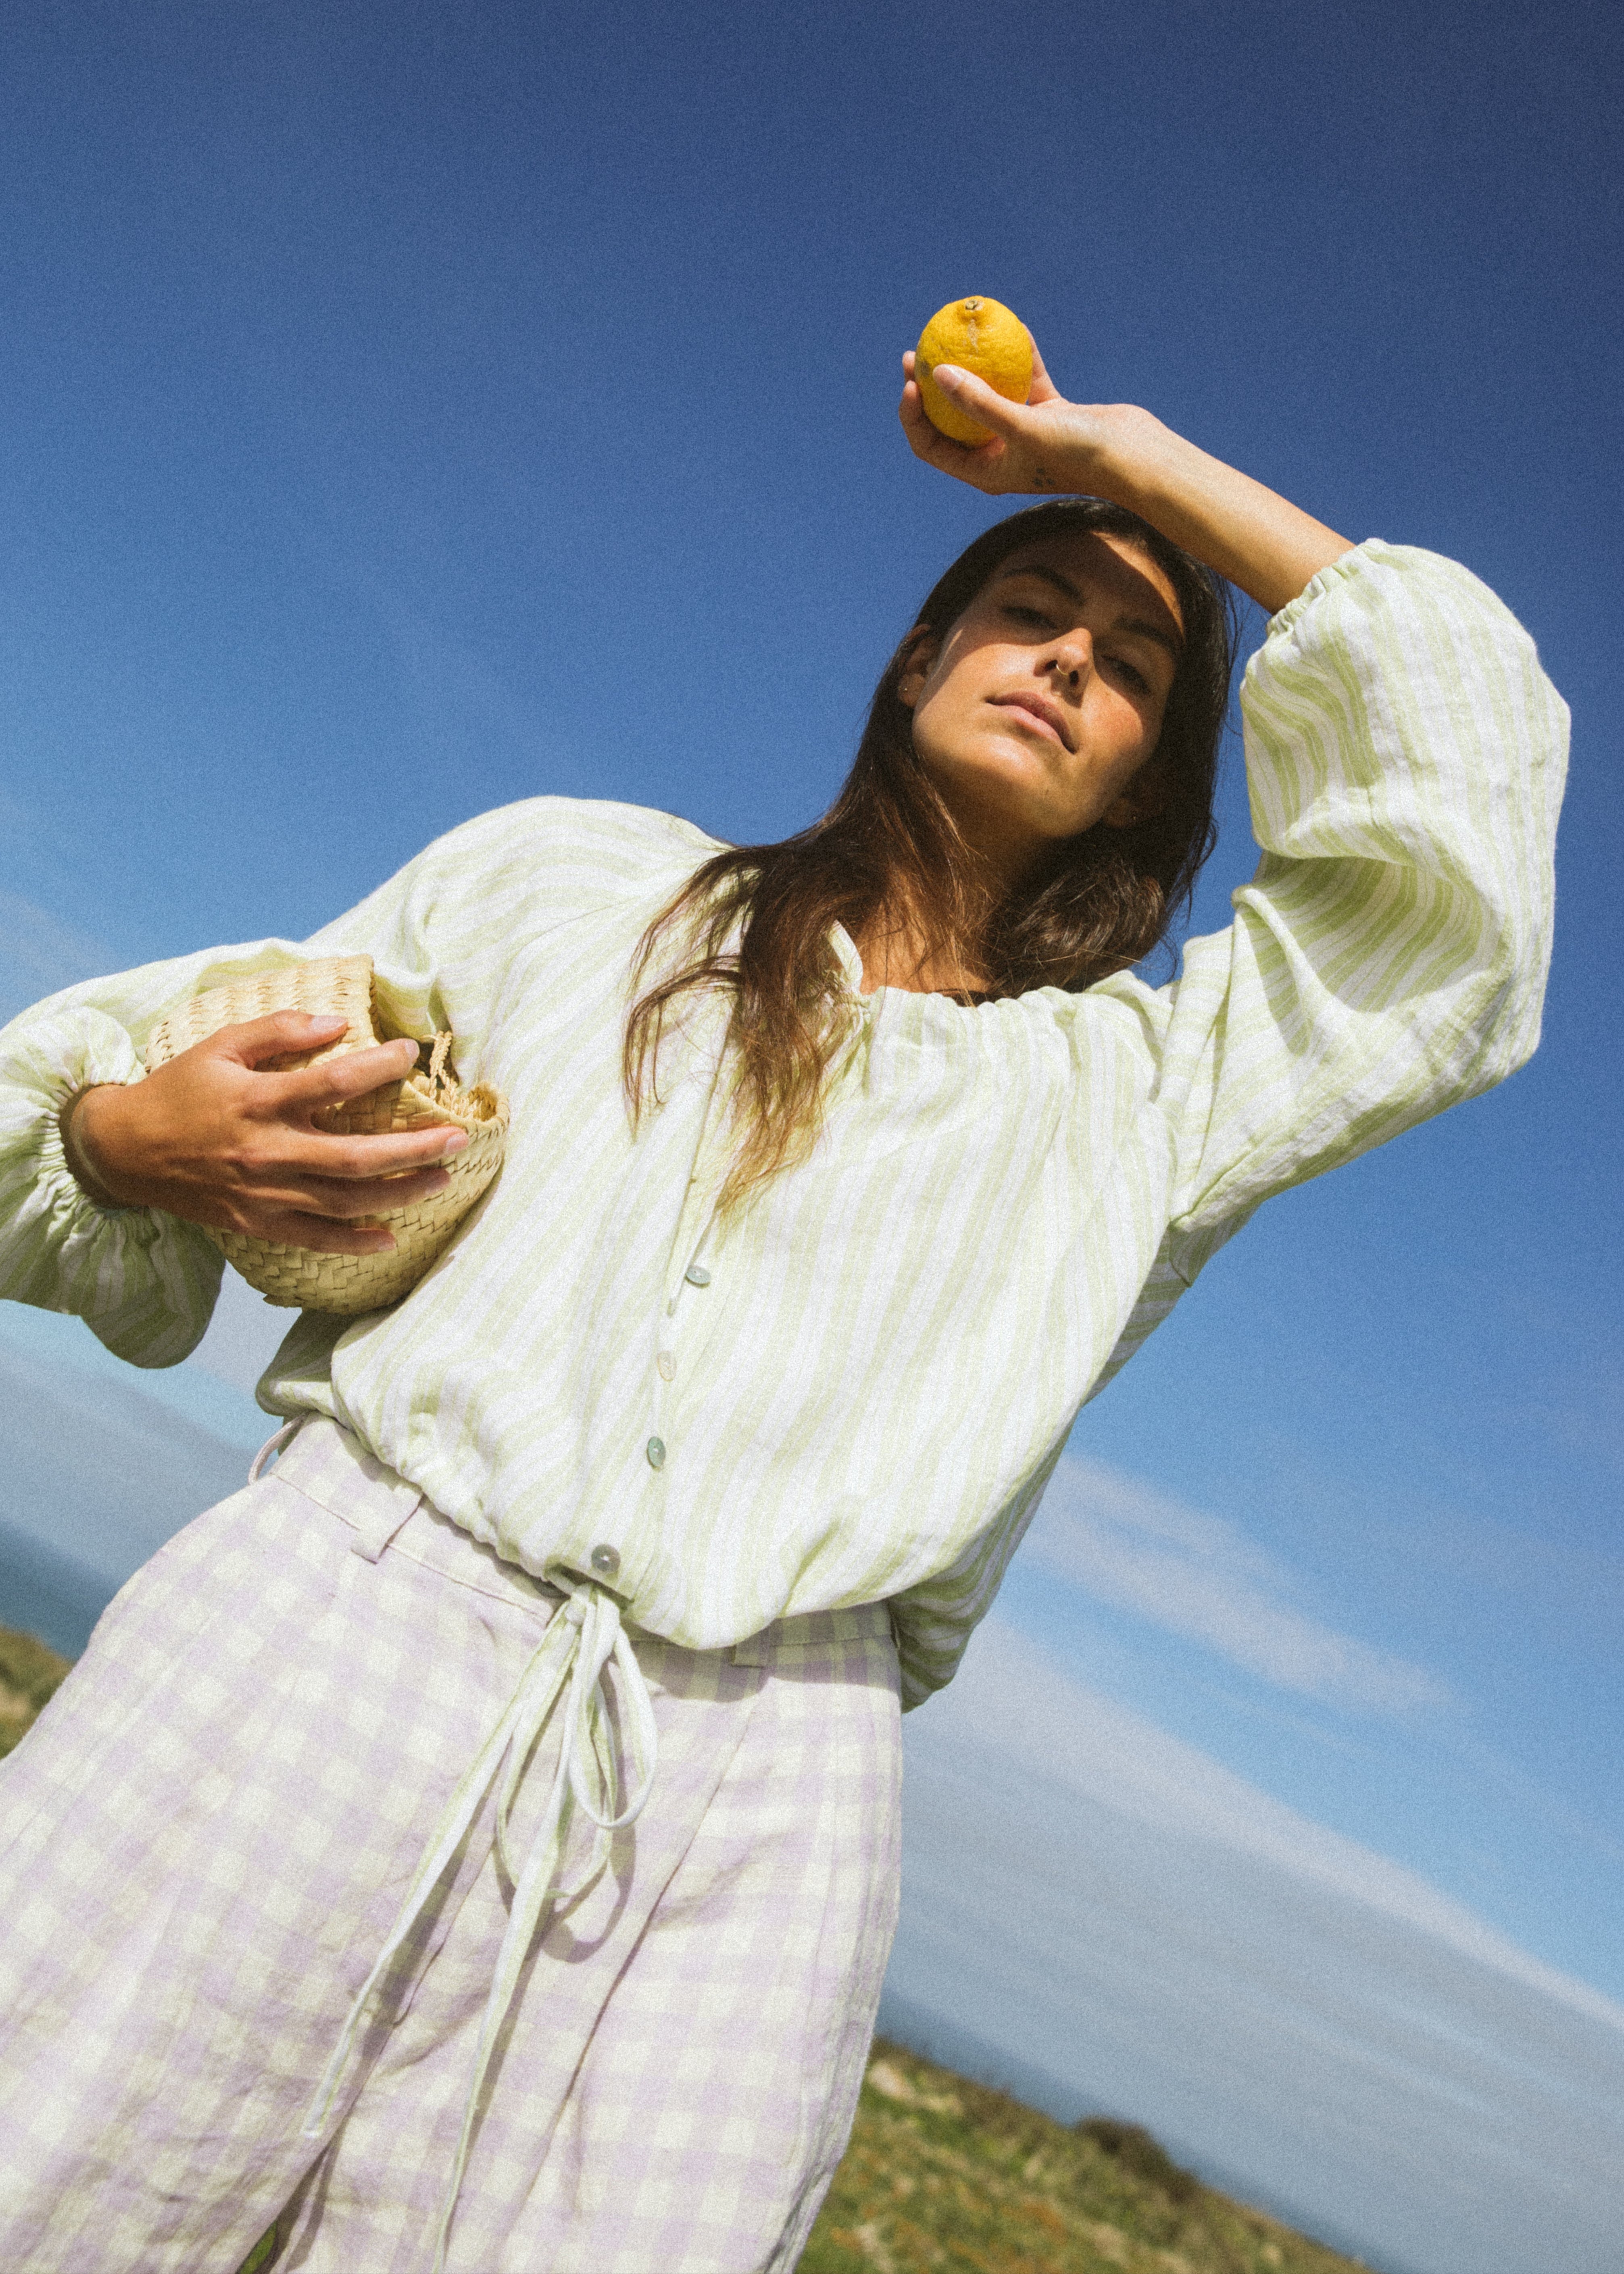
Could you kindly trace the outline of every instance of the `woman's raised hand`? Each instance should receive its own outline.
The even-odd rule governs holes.
[[[942,434],[926,415],[914,374],[914,355],[911,350],[902,358],[906,379],[898,413],[911,448],[925,462],[990,494],[1064,493],[1112,493],[1103,486],[1114,460],[1154,449],[1158,436],[1167,432],[1151,414],[1132,405],[1084,406],[1070,403],[1057,392],[1033,343],[1033,380],[1026,404],[1011,403],[974,375],[955,365],[936,365],[931,376],[964,413],[991,431],[991,440],[976,446],[959,443]]]
[[[92,1197],[119,1206],[150,1206],[214,1230],[228,1230],[333,1254],[385,1251],[395,1244],[387,1227],[361,1225],[353,1220],[406,1205],[443,1188],[448,1180],[441,1163],[468,1142],[462,1132],[441,1128],[387,1135],[342,1135],[319,1126],[318,1115],[411,1072],[418,1046],[402,1038],[291,1072],[266,1070],[263,1061],[320,1048],[343,1033],[343,1018],[282,1013],[222,1029],[132,1085],[100,1085],[79,1095],[62,1118],[69,1163]]]
[[[1013,403],[962,368],[938,364],[930,376],[959,408],[991,432],[988,441],[971,447],[943,436],[927,418],[914,374],[914,353],[904,354],[905,383],[898,413],[911,448],[924,462],[989,494],[1056,493],[1094,495],[1128,508],[1189,553],[1218,571],[1273,614],[1299,594],[1314,576],[1350,550],[1350,541],[1267,488],[1185,441],[1151,413],[1134,405],[1079,405],[1065,401],[1053,386],[1034,343],[1034,378],[1026,403]]]

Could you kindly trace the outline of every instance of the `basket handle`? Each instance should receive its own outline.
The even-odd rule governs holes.
[[[431,1095],[437,1102],[443,1091],[455,1086],[447,1070],[447,1062],[454,1037],[450,1032],[438,1033],[432,1037],[428,1078]]]

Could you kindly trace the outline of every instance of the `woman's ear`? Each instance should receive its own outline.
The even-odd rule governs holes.
[[[928,626],[921,624],[914,627],[903,644],[905,663],[896,688],[898,698],[909,711],[914,709],[939,650],[939,642]]]

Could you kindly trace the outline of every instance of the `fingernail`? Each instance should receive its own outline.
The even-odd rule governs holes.
[[[465,1148],[470,1141],[467,1133],[459,1131],[452,1133],[442,1148],[442,1159],[452,1157]]]
[[[349,1021],[343,1014],[325,1013],[321,1014],[306,1014],[309,1025],[318,1029],[340,1030],[347,1028]]]
[[[966,375],[958,366],[936,365],[933,369],[930,375],[938,387],[944,387],[950,391],[957,388]]]

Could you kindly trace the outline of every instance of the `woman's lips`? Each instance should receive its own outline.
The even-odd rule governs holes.
[[[1053,738],[1070,752],[1074,747],[1064,717],[1056,707],[1038,698],[1024,697],[990,697],[995,706],[1015,711]]]

